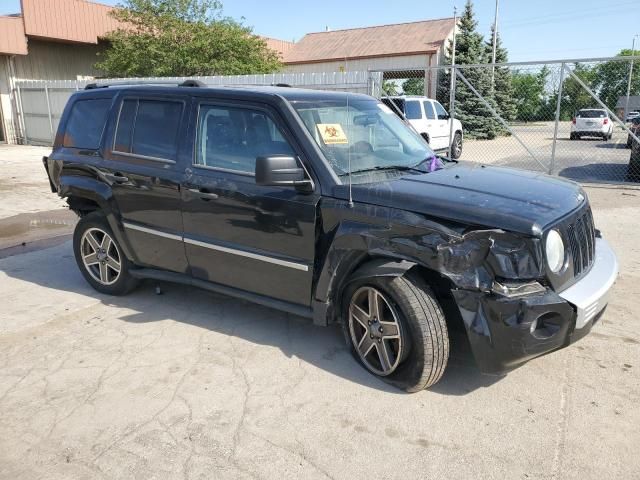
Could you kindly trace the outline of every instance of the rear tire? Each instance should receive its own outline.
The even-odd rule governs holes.
[[[367,370],[389,383],[408,392],[416,392],[434,385],[443,376],[449,355],[449,336],[443,312],[429,286],[417,275],[410,272],[400,277],[373,277],[350,282],[344,292],[342,322],[344,335],[353,355]],[[371,290],[378,299],[379,308],[371,308]],[[391,326],[395,321],[398,325],[397,331],[398,339],[385,337],[389,332],[392,337],[396,330]],[[372,312],[380,312],[380,318],[374,319]],[[388,350],[385,362],[383,349]]]
[[[580,138],[577,134],[573,133],[571,133],[570,136],[570,140],[576,140]]]
[[[110,295],[123,295],[131,291],[137,285],[138,281],[130,275],[131,263],[124,254],[102,212],[96,211],[82,217],[75,227],[73,238],[73,246],[76,262],[83,276],[92,287],[99,292]]]

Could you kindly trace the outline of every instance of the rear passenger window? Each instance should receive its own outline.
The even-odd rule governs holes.
[[[125,99],[121,106],[114,142],[114,151],[167,160],[176,160],[178,146],[178,134],[183,108],[183,102],[137,99]]]
[[[405,113],[407,119],[422,119],[422,114],[419,101],[406,101],[405,106]]]
[[[196,146],[195,164],[208,167],[220,168],[250,173],[254,173],[257,156],[265,156],[281,154],[286,155],[294,155],[294,151],[284,138],[276,125],[269,116],[260,111],[236,108],[207,106],[201,106],[199,113]]]
[[[111,102],[111,98],[96,99],[78,100],[72,105],[63,140],[63,146],[68,147],[88,149],[98,149],[106,121]]]

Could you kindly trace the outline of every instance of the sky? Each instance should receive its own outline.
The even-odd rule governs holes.
[[[509,61],[528,61],[612,56],[624,48],[630,49],[633,36],[640,33],[640,0],[500,0],[498,26],[504,45],[509,50]],[[245,25],[253,27],[255,33],[287,40],[299,40],[305,33],[323,31],[328,27],[332,30],[448,17],[452,16],[454,5],[462,12],[465,0],[350,0],[297,1],[293,0],[227,0],[224,4],[224,14],[243,21]],[[480,32],[488,37],[494,16],[495,0],[475,0],[474,4]],[[19,0],[0,0],[0,14],[19,12]],[[101,0],[100,3],[117,4],[119,0]],[[640,48],[640,36],[635,43]]]

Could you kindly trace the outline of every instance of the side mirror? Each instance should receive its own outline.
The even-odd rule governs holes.
[[[450,119],[450,115],[448,114],[440,114],[439,116],[438,114],[438,119],[441,120],[448,120]]]
[[[270,186],[280,186],[311,187],[312,183],[310,179],[305,178],[305,172],[303,168],[299,167],[297,160],[292,156],[280,155],[266,156],[257,157],[255,171],[255,180],[257,185]]]

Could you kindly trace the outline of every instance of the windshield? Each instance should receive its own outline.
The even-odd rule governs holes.
[[[319,146],[338,177],[345,183],[351,164],[352,181],[361,183],[384,180],[389,174],[417,167],[436,156],[424,141],[384,104],[372,99],[364,99],[356,97],[348,102],[341,100],[293,101],[293,105],[308,130]],[[421,173],[429,171],[428,166]]]
[[[607,113],[603,110],[580,110],[578,113],[578,117],[581,118],[605,118]]]

